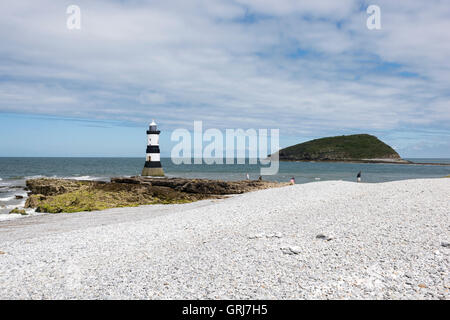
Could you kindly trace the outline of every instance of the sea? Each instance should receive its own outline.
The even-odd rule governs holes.
[[[108,181],[111,177],[140,175],[145,160],[141,158],[26,158],[0,157],[0,220],[7,220],[7,214],[16,207],[23,208],[28,193],[24,190],[26,179],[43,177],[66,178],[85,180],[97,180]],[[312,183],[320,181],[333,180],[356,181],[357,172],[362,171],[362,182],[375,183],[408,179],[439,178],[450,175],[450,166],[440,165],[386,164],[351,163],[327,162],[279,162],[279,171],[276,175],[262,176],[263,179],[272,181],[287,182],[294,176],[296,183]],[[257,179],[260,175],[261,164],[249,164],[249,160],[245,160],[245,164],[174,164],[170,158],[162,158],[161,162],[167,177],[201,178],[227,180],[245,180],[247,172],[251,179]],[[429,159],[409,158],[410,161],[422,163],[431,163],[450,164],[450,159]],[[29,208],[28,213],[32,212]]]

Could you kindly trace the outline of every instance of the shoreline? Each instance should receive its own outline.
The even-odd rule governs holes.
[[[450,299],[448,218],[450,190],[450,178],[405,180],[378,184],[326,181],[253,191],[228,198],[175,205],[156,205],[77,213],[66,213],[0,222],[0,267],[0,299]]]
[[[192,194],[187,198],[193,198],[193,200],[184,201],[184,200],[172,202],[181,203],[194,201],[201,201],[202,199],[228,197],[235,193],[244,193],[259,189],[279,187],[291,184],[286,182],[278,182],[267,180],[263,180],[261,186],[244,187],[242,191],[236,190],[236,186],[241,183],[248,184],[258,184],[258,180],[232,180],[226,181],[206,179],[166,177],[167,178],[142,178],[156,181],[154,185],[157,188],[168,186],[164,181],[169,181],[199,182],[203,181],[215,184],[226,184],[223,186],[219,187],[219,192],[210,192],[202,195],[201,191],[193,189],[194,193],[192,193],[192,187],[188,188],[188,194]],[[22,193],[20,200],[14,199],[15,203],[0,206],[0,221],[8,221],[51,213],[58,213],[60,210],[53,212],[46,212],[39,209],[36,211],[36,205],[29,205],[28,201],[33,194],[23,181],[25,185],[3,186],[1,188],[17,189],[14,194]],[[82,180],[81,177],[62,177],[58,178],[52,177],[42,177],[40,178],[34,178],[30,181],[38,180],[51,181],[62,181],[93,184],[109,184],[113,181],[121,180],[124,182],[138,178],[129,176],[105,178],[99,179],[95,178],[91,180]],[[363,181],[363,183],[375,184],[386,183],[397,181],[432,179],[449,178],[450,175],[444,176],[420,178],[402,179],[390,181]],[[341,181],[354,182],[350,180],[338,179],[323,180],[316,178],[309,181],[297,183],[302,184],[316,183],[320,181],[325,182],[337,182]],[[127,205],[109,206],[101,210],[117,207],[134,207],[142,205],[155,205],[162,202],[153,202],[151,203],[140,203]],[[93,208],[92,209],[72,210],[69,212],[85,212],[94,211],[97,209]],[[176,183],[169,187],[180,191],[180,183]],[[225,192],[227,185],[233,185],[233,192]],[[23,213],[16,212],[12,213],[13,208]],[[172,201],[163,201],[167,205]],[[39,191],[34,194],[39,196]],[[13,195],[8,197],[13,199]]]

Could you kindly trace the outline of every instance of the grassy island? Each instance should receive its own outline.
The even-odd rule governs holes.
[[[408,161],[402,159],[394,149],[380,140],[376,137],[368,134],[357,134],[353,135],[347,135],[321,138],[294,145],[280,150],[279,155],[280,160],[291,161],[351,161],[374,162],[398,162],[407,163]]]

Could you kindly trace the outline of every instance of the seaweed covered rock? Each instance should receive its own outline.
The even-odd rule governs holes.
[[[224,181],[200,179],[158,178],[130,177],[132,178],[112,178],[111,182],[93,181],[82,181],[66,179],[56,179],[44,178],[28,180],[26,183],[31,193],[25,204],[25,208],[36,208],[36,212],[43,212],[54,213],[102,210],[108,208],[158,204],[170,204],[183,203],[212,198],[220,198],[227,194],[237,194],[249,191],[285,185],[283,184],[264,181]]]
[[[84,186],[89,186],[96,185],[106,182],[90,181],[81,181],[69,179],[61,179],[41,178],[28,180],[27,179],[26,184],[27,188],[34,194],[40,194],[46,196],[52,196],[66,193],[74,191],[79,189]]]
[[[12,214],[16,214],[27,215],[26,211],[23,209],[15,208],[8,213]]]
[[[32,192],[36,192],[39,194],[31,194],[27,200],[25,207],[30,208],[36,208],[36,212],[46,212],[50,213],[71,212],[103,210],[109,208],[131,206],[146,205],[150,204],[183,203],[198,200],[201,196],[195,197],[166,188],[161,187],[153,188],[149,184],[131,183],[110,183],[95,181],[83,181],[60,179],[36,179],[34,180],[28,180],[27,184]]]

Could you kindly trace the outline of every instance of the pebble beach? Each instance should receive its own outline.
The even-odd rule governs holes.
[[[450,299],[450,178],[409,180],[369,184],[343,181],[322,181],[251,192],[222,199],[204,200],[188,204],[143,206],[91,212],[48,214],[0,222],[0,299],[446,299]]]

